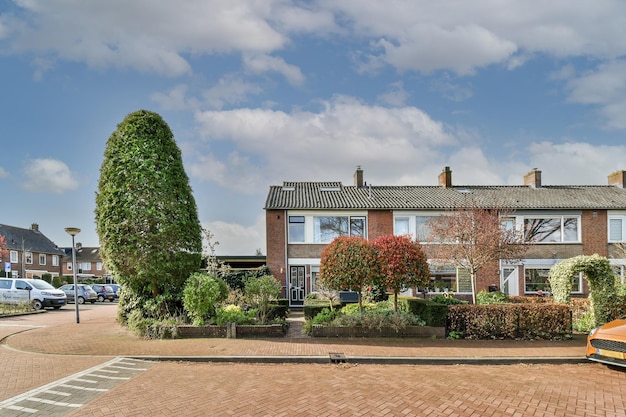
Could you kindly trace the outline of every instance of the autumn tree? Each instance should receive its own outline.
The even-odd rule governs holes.
[[[183,166],[181,152],[168,125],[157,113],[140,110],[126,116],[108,139],[100,172],[95,211],[96,228],[100,239],[102,257],[107,268],[124,289],[119,308],[140,309],[148,317],[162,311],[165,316],[173,312],[172,308],[182,307],[182,293],[186,279],[201,266],[202,239],[196,204]]]
[[[431,258],[436,263],[442,263],[466,270],[470,273],[472,297],[473,303],[476,304],[476,275],[479,270],[491,263],[504,259],[511,261],[519,261],[525,254],[528,248],[524,234],[516,228],[512,221],[505,221],[509,213],[504,211],[490,210],[477,207],[455,209],[435,219],[429,223],[431,232],[430,241],[439,243],[433,246]]]
[[[420,245],[408,236],[385,235],[380,237],[373,241],[373,244],[376,249],[379,265],[381,270],[380,283],[383,287],[393,290],[394,296],[394,311],[398,312],[398,295],[403,289],[414,287],[425,284],[428,280],[429,276],[429,268],[426,257]]]
[[[326,246],[321,256],[320,273],[320,280],[322,285],[339,290],[352,290],[358,293],[359,312],[362,316],[362,292],[365,286],[374,283],[378,275],[378,262],[375,249],[369,242],[361,237],[349,236],[341,236],[334,239],[330,244]]]

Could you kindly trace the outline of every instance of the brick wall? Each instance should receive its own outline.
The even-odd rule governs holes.
[[[390,210],[370,210],[368,213],[368,240],[372,241],[381,236],[393,234],[393,212]]]
[[[280,281],[283,288],[282,297],[286,296],[284,288],[286,287],[286,273],[287,265],[285,265],[286,249],[286,214],[285,210],[266,210],[266,247],[267,253],[266,262],[271,274]]]
[[[581,222],[583,253],[585,255],[590,255],[597,254],[601,256],[608,257],[607,210],[583,210]]]

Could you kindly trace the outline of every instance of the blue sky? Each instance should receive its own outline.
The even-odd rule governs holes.
[[[265,254],[264,202],[270,185],[296,180],[352,182],[356,165],[363,167],[366,181],[374,185],[434,185],[442,168],[451,166],[454,184],[522,184],[524,174],[536,167],[542,170],[543,184],[607,184],[607,174],[626,168],[626,2],[598,0],[509,1],[331,0],[198,0],[156,1],[0,0],[0,192],[2,196],[0,223],[27,228],[33,223],[59,246],[70,246],[71,238],[63,231],[68,225],[83,229],[76,239],[86,246],[98,246],[93,214],[100,166],[108,137],[127,114],[141,108],[159,112],[168,123],[181,150],[199,210],[200,221],[214,234],[219,255],[253,255],[258,248]]]

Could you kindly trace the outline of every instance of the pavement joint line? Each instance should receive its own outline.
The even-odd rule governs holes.
[[[33,414],[38,412],[38,410],[19,406],[12,405],[4,408],[14,411],[18,411],[22,412],[29,413]]]
[[[28,391],[13,397],[0,401],[0,409],[11,407],[20,402],[49,390],[55,387],[62,386],[67,383],[76,380],[80,377],[90,373],[96,370],[100,367],[115,363],[121,359],[119,358],[115,358],[109,361],[66,377],[49,383],[37,388]]]
[[[26,400],[28,401],[37,402],[52,405],[64,407],[74,408],[78,408],[84,405],[84,404],[71,403],[54,401],[53,400],[43,399],[35,397],[30,397]]]
[[[91,376],[105,379],[116,380],[128,380],[132,378],[130,377],[118,377],[103,375],[93,373],[88,376]]]
[[[108,391],[108,389],[100,388],[84,387],[68,384],[62,384],[58,386],[79,390],[88,391],[104,392]]]
[[[44,391],[44,393],[53,395],[64,396],[71,396],[72,394],[65,392],[53,390],[46,390],[48,391]]]
[[[86,383],[97,384],[98,382],[99,381],[93,380],[92,380],[81,378],[75,378],[74,381],[84,382]],[[89,376],[93,376],[91,373],[90,375],[86,375]]]

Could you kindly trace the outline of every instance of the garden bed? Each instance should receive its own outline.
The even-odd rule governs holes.
[[[325,337],[329,338],[333,337],[342,338],[430,338],[434,337],[442,339],[446,338],[445,331],[445,327],[421,326],[408,326],[397,330],[390,327],[374,328],[370,328],[359,326],[334,326],[312,325],[311,336],[316,337]]]

